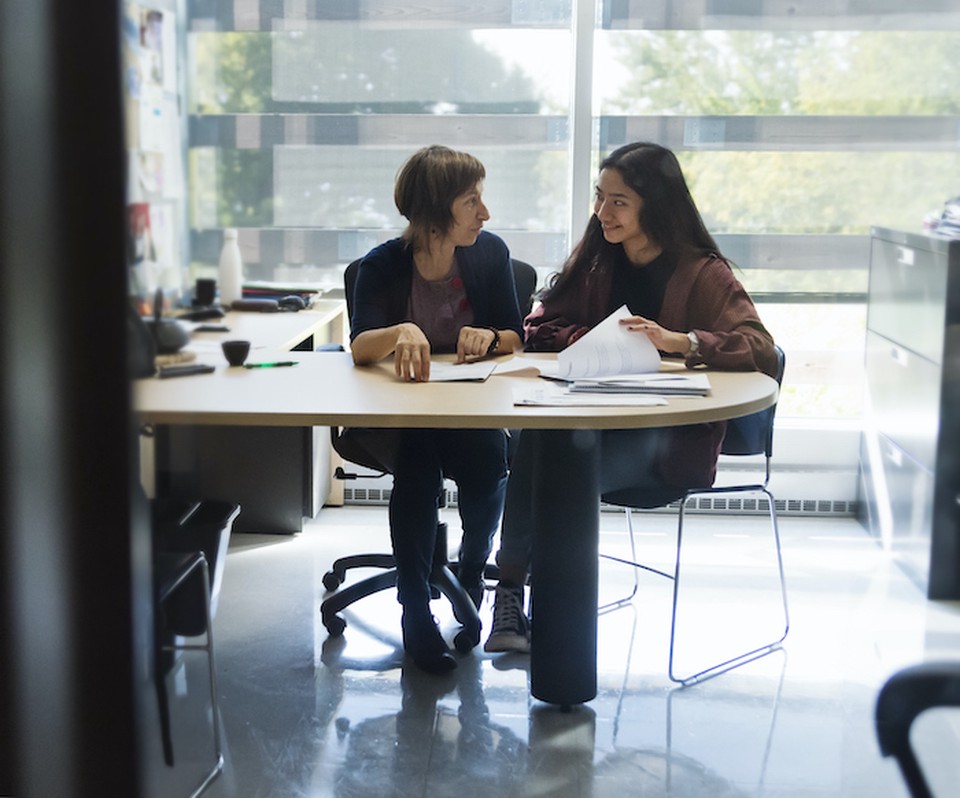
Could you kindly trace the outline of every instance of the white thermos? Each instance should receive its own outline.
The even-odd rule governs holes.
[[[224,230],[224,239],[219,264],[219,274],[218,279],[221,305],[230,306],[233,302],[242,298],[243,266],[239,247],[237,229],[229,228]]]

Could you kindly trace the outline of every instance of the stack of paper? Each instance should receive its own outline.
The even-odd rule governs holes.
[[[541,377],[562,384],[548,387],[527,387],[514,391],[514,405],[570,405],[574,406],[647,405],[667,404],[665,396],[705,396],[710,394],[710,383],[706,374],[685,369],[661,371],[662,364],[659,352],[642,332],[629,330],[618,322],[632,315],[626,306],[622,306],[557,356],[556,361],[539,361],[534,358],[525,358],[520,361],[524,366],[537,368]]]
[[[654,374],[624,375],[574,380],[569,386],[569,390],[574,393],[637,394],[680,395],[705,396],[710,393],[710,385],[707,375],[702,373],[656,373]]]
[[[513,392],[513,404],[520,406],[572,406],[576,407],[605,406],[649,406],[666,405],[667,401],[662,395],[636,394],[572,393],[569,388],[555,384],[544,383],[515,388]]]

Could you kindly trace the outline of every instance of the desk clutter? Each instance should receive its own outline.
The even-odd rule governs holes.
[[[157,368],[161,368],[174,365],[179,365],[191,363],[195,361],[197,357],[196,353],[191,351],[180,351],[168,354],[156,355],[154,359],[154,363]]]

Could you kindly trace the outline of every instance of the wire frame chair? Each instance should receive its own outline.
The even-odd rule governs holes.
[[[625,507],[631,556],[629,560],[602,553],[600,557],[633,566],[634,584],[631,593],[598,608],[602,614],[632,601],[638,589],[638,571],[643,570],[671,580],[673,584],[669,653],[668,677],[676,683],[691,684],[713,677],[766,655],[779,648],[789,631],[789,613],[775,498],[768,488],[771,472],[773,433],[776,408],[776,403],[768,409],[740,418],[730,420],[721,448],[721,454],[739,456],[764,455],[763,477],[761,482],[662,492],[625,489],[603,494],[604,503]],[[678,614],[684,570],[684,523],[690,501],[703,497],[727,497],[747,494],[758,494],[767,505],[774,548],[779,590],[778,614],[782,607],[782,631],[778,631],[775,638],[731,656],[727,656],[695,672],[680,674],[675,666],[679,623]],[[679,506],[675,558],[672,573],[637,562],[635,541],[631,509],[650,509],[668,506],[675,503]],[[785,366],[785,355],[779,345],[776,349],[778,358],[777,381],[781,385]]]

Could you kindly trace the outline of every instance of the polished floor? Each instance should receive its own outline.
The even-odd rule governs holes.
[[[885,678],[899,667],[928,659],[960,658],[960,605],[928,601],[853,519],[781,519],[791,627],[781,650],[700,684],[680,688],[667,678],[671,583],[653,574],[641,574],[637,593],[630,605],[602,614],[599,620],[599,695],[566,713],[529,697],[527,658],[470,652],[449,677],[427,676],[403,660],[399,637],[399,608],[390,592],[366,599],[348,613],[344,637],[329,639],[317,609],[325,593],[320,579],[338,554],[383,549],[386,540],[384,507],[327,508],[297,537],[233,535],[215,625],[225,768],[204,795],[249,798],[362,798],[476,795],[614,798],[621,796],[906,796],[896,765],[880,756],[872,724],[874,699]],[[754,631],[777,636],[775,583],[770,580],[763,519],[698,517],[688,531],[691,548],[690,603],[680,607],[689,619],[677,641],[678,670]],[[960,795],[960,713],[940,709],[919,718],[914,739],[938,795]],[[671,561],[675,518],[651,513],[638,519],[640,559],[662,567]],[[601,560],[601,601],[608,601],[632,589],[632,569]],[[616,554],[628,553],[623,514],[603,513],[601,548]],[[181,698],[203,698],[201,673],[187,660],[179,672]],[[208,753],[205,739],[177,762],[185,777]],[[434,609],[446,631],[457,629],[443,600]],[[726,584],[711,576],[721,564]],[[480,614],[489,623],[489,596]]]

